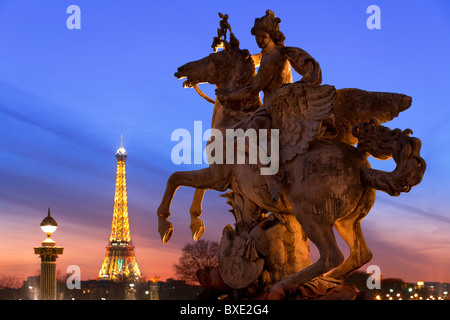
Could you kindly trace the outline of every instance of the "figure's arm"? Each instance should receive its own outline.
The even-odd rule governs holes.
[[[303,76],[301,81],[313,84],[320,85],[322,81],[322,77],[321,70],[319,63],[306,52],[302,49],[294,47],[283,47],[282,51],[288,59],[290,64],[295,71],[299,74]]]

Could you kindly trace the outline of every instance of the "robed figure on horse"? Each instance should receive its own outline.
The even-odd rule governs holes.
[[[204,97],[214,104],[211,128],[223,134],[214,136],[208,141],[210,165],[200,170],[175,172],[170,177],[161,203],[157,211],[159,232],[164,243],[168,242],[173,232],[173,226],[169,221],[171,200],[181,185],[196,188],[190,211],[193,240],[200,239],[205,227],[200,219],[204,191],[210,189],[224,192],[236,220],[235,229],[230,225],[224,229],[220,251],[220,262],[214,283],[219,283],[236,297],[278,299],[295,296],[324,297],[342,287],[342,280],[372,259],[372,254],[364,239],[360,223],[374,205],[377,189],[396,197],[421,182],[427,164],[420,156],[420,140],[410,136],[411,130],[389,129],[381,124],[391,120],[411,106],[411,98],[403,94],[367,91],[353,88],[341,89],[322,84],[322,73],[319,63],[303,49],[284,46],[285,37],[279,29],[280,19],[268,9],[264,16],[256,19],[251,32],[262,52],[254,55],[239,48],[239,42],[231,30],[227,15],[219,14],[222,19],[213,42],[214,52],[205,58],[182,65],[174,75],[178,78],[186,78],[183,87],[194,87]],[[276,154],[277,170],[268,174],[260,174],[269,165],[259,158],[257,163],[225,161],[226,148],[231,146],[224,141],[217,143],[229,129],[254,130],[268,134],[263,138],[245,140],[245,153],[249,158],[254,150]],[[387,172],[372,169],[367,159],[370,155],[383,160],[393,158],[396,164],[395,170]],[[207,98],[198,87],[201,82],[216,85],[216,99]],[[349,246],[350,254],[345,259],[336,241],[333,227]],[[320,256],[314,263],[309,260],[309,240],[318,248]],[[302,76],[301,80],[293,83],[291,68]],[[207,275],[201,274],[202,283],[208,283]]]

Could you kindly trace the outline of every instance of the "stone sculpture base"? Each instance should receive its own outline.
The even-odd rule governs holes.
[[[218,298],[236,300],[267,300],[270,290],[273,285],[299,270],[311,266],[309,241],[305,236],[301,226],[293,215],[270,214],[262,217],[249,228],[239,228],[240,224],[234,230],[230,224],[224,228],[219,251],[219,266],[211,268],[197,270],[197,277],[204,290],[201,299],[214,299]],[[287,296],[286,299],[293,300],[332,300],[349,300],[356,299],[358,292],[355,288],[333,278],[322,276],[309,281]],[[236,215],[237,212],[245,212],[242,207],[235,206],[240,195],[228,193],[229,203],[233,208],[232,212]]]
[[[258,290],[257,286],[250,287],[243,289],[233,289],[226,285],[221,278],[219,272],[218,267],[210,269],[201,269],[197,271],[197,276],[204,290],[198,299],[216,299],[220,297],[223,300],[267,300],[270,289],[270,285],[266,285],[265,287]],[[308,282],[287,296],[285,300],[354,300],[358,298],[359,291],[353,286],[344,283],[335,279],[327,277],[318,277]]]

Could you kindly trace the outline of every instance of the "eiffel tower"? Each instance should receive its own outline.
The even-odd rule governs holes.
[[[134,247],[131,241],[128,213],[126,178],[126,173],[125,162],[127,157],[127,153],[123,146],[123,137],[122,135],[120,148],[116,151],[117,166],[114,205],[111,233],[104,261],[101,267],[98,277],[99,280],[124,281],[137,281],[142,279],[141,273],[138,266],[134,253]]]

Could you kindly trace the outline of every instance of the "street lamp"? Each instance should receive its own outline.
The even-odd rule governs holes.
[[[58,225],[54,218],[50,216],[50,207],[48,210],[48,214],[46,218],[44,218],[40,225],[41,228],[44,233],[46,233],[47,237],[42,243],[43,246],[55,246],[55,241],[51,239],[51,236],[54,231],[56,231]]]
[[[30,295],[30,300],[36,300],[36,290],[33,286],[29,286],[30,293],[29,297]]]
[[[51,235],[57,228],[57,223],[50,213],[50,208],[48,208],[48,214],[46,218],[44,218],[40,225],[44,233],[46,233],[47,237],[42,243],[41,247],[35,247],[34,252],[40,256],[41,260],[40,292],[41,300],[56,300],[56,260],[59,255],[63,253],[63,247],[57,247],[55,241],[51,239]]]

